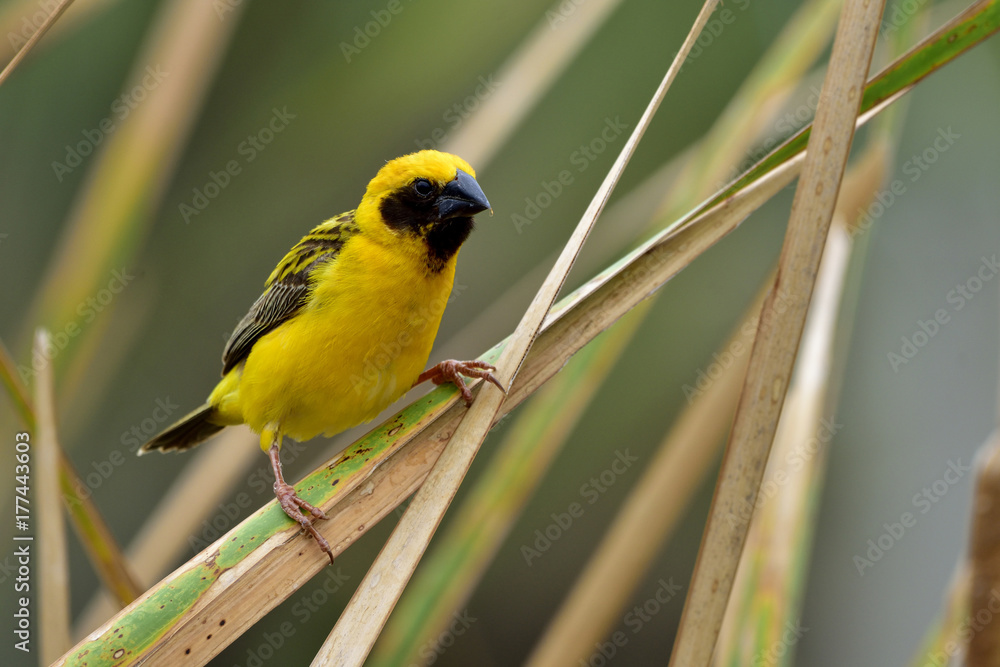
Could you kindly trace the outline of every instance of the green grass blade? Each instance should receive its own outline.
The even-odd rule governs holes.
[[[16,365],[5,344],[0,340],[0,379],[18,414],[26,426],[31,430],[36,429],[36,423],[34,411],[27,389],[19,377]]]

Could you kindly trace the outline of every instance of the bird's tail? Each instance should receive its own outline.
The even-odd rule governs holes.
[[[182,451],[192,448],[222,430],[226,426],[213,422],[216,410],[211,404],[207,403],[191,412],[153,438],[138,450],[139,456],[153,450],[168,451]]]

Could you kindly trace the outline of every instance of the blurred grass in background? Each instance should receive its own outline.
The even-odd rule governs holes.
[[[80,305],[74,323],[103,332],[100,351],[72,403],[61,405],[63,441],[120,541],[127,544],[185,464],[187,457],[134,458],[129,452],[130,430],[148,434],[201,402],[218,375],[221,348],[277,260],[312,225],[357,203],[366,183],[386,159],[438,142],[503,81],[496,72],[528,33],[574,4],[404,2],[365,44],[357,32],[387,11],[387,3],[240,3],[217,2],[221,20],[238,22],[186,142],[140,234],[138,256],[117,269],[133,279],[106,304]],[[966,476],[922,513],[914,498],[958,460],[965,466],[992,425],[997,349],[997,281],[992,281],[959,309],[947,296],[1000,249],[1000,138],[994,124],[1000,101],[1000,48],[993,39],[927,80],[912,93],[893,176],[903,187],[869,230],[872,239],[833,444],[802,620],[807,628],[796,648],[801,664],[898,664],[910,655],[934,615],[966,532],[971,482]],[[667,286],[468,604],[469,624],[434,664],[516,664],[525,658],[639,473],[626,471],[594,499],[592,482],[626,449],[644,464],[686,401],[683,385],[694,385],[776,259],[790,200],[790,189]],[[621,145],[614,142],[591,161],[581,150],[615,120],[631,128],[696,13],[698,4],[626,0],[611,15],[490,164],[478,174],[496,214],[482,217],[459,262],[455,294],[438,335],[442,343],[562,244]],[[0,91],[0,333],[22,364],[30,364],[26,320],[58,240],[95,157],[90,154],[67,173],[51,163],[68,163],[66,147],[106,139],[100,123],[121,120],[123,90],[160,3],[106,2],[62,34],[50,34]],[[740,0],[680,76],[618,189],[623,194],[703,135],[797,5]],[[302,664],[313,655],[392,526],[383,524],[217,658],[215,664],[245,664],[274,651],[271,664]],[[636,596],[639,606],[667,580],[687,582],[712,489],[703,490]],[[661,664],[668,653],[684,597],[679,594],[637,632],[622,620],[630,641],[614,657],[622,664]],[[918,524],[861,577],[854,562],[905,510],[918,514]],[[574,501],[586,511],[530,566],[520,551]],[[527,303],[527,296],[478,338],[462,339],[449,354],[472,357],[511,331]],[[951,317],[910,362],[893,368],[888,359],[941,307]],[[783,137],[808,120],[808,83],[763,135]],[[98,585],[85,559],[72,559],[73,615],[79,613]],[[352,439],[345,435],[312,443],[310,453],[286,466],[290,480]],[[531,216],[529,205],[566,168],[574,179],[527,227],[512,215]],[[252,497],[241,518],[270,498],[268,485],[237,484],[227,505]],[[916,161],[943,134],[953,138],[923,170]],[[240,169],[223,188],[210,187],[233,160]],[[930,23],[936,25],[963,6],[945,2]],[[267,144],[264,130],[276,116],[285,127]],[[5,435],[17,429],[12,411],[1,406]],[[180,207],[201,205],[196,190],[208,204],[195,216]],[[489,459],[489,442],[470,477]],[[588,248],[600,258],[620,249]],[[17,40],[5,35],[6,61]],[[7,3],[29,11],[40,3]],[[45,322],[57,332],[70,322]]]

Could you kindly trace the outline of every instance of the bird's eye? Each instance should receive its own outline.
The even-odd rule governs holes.
[[[413,186],[413,190],[419,197],[424,198],[428,197],[433,193],[434,189],[433,185],[426,179],[420,179],[414,180]]]

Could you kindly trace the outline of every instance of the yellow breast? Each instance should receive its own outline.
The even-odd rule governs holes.
[[[426,365],[453,283],[455,257],[438,273],[429,273],[422,253],[396,248],[391,251],[361,235],[352,238],[335,260],[320,270],[308,305],[300,313],[256,342],[247,359],[238,381],[235,397],[227,391],[228,400],[237,406],[244,422],[259,433],[267,424],[277,424],[280,432],[301,441],[323,433],[330,435],[370,420],[409,389]]]

